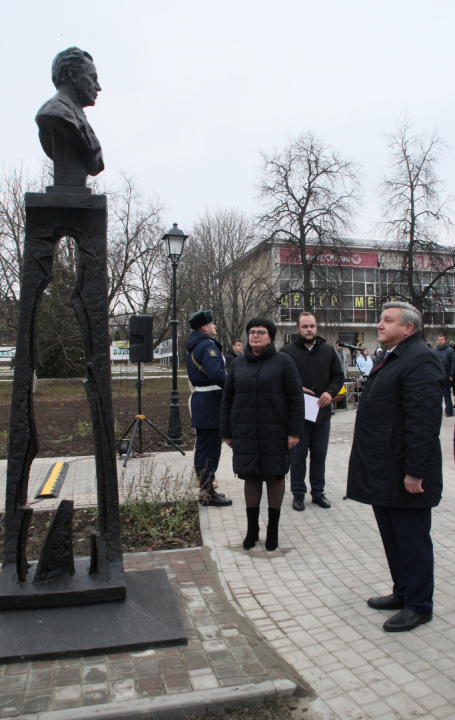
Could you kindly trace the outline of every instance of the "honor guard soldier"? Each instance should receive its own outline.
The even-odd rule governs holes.
[[[216,492],[213,486],[213,482],[220,458],[222,442],[219,429],[222,392],[226,379],[225,364],[220,345],[215,339],[216,328],[211,310],[202,310],[190,315],[189,324],[192,331],[187,344],[187,369],[189,380],[194,388],[191,400],[192,427],[196,429],[196,442],[194,460],[194,468],[199,480],[201,492],[200,502],[204,505],[215,506],[231,506],[233,501]]]

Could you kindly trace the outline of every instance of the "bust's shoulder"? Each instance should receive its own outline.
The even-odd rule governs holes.
[[[79,122],[85,117],[82,111],[77,108],[76,104],[69,99],[59,93],[57,93],[42,105],[39,109],[36,116],[36,121],[38,125],[47,118],[60,118],[74,123]]]

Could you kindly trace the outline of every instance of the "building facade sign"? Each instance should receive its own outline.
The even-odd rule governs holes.
[[[370,252],[344,252],[339,256],[334,253],[329,251],[325,251],[317,259],[315,264],[322,265],[349,267],[369,268],[378,267],[378,253]],[[300,252],[295,248],[280,248],[280,264],[301,264]],[[311,261],[312,256],[318,251],[309,250],[306,256],[308,261]]]
[[[0,346],[0,363],[5,364],[5,363],[10,364],[12,360],[15,356],[16,351],[16,347],[12,346]]]
[[[129,341],[113,341],[111,345],[110,351],[111,361],[118,361],[125,362],[129,363]]]
[[[449,256],[440,256],[418,255],[414,255],[414,269],[425,270],[434,270],[438,271],[453,267],[454,265],[454,258]],[[405,265],[407,265],[405,257]]]

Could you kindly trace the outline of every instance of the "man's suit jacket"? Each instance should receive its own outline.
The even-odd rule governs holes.
[[[380,368],[382,353],[378,358],[363,389],[358,408],[348,474],[347,498],[372,505],[409,508],[426,508],[438,505],[442,491],[442,459],[439,437],[442,415],[442,392],[445,380],[445,373],[436,355],[421,338],[418,332],[398,344]],[[405,490],[404,479],[406,474],[423,480],[423,493],[411,494]]]
[[[53,138],[54,132],[58,132],[70,145],[76,148],[78,153],[83,157],[89,175],[96,176],[104,169],[104,162],[100,143],[89,123],[83,110],[64,93],[58,92],[52,98],[42,105],[37,114],[35,120],[39,128],[39,136],[42,147],[49,158],[54,159],[54,147]]]

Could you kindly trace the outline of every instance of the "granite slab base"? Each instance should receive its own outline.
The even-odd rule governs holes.
[[[127,593],[125,601],[101,603],[81,606],[0,611],[0,663],[73,657],[143,650],[160,646],[187,645],[187,637],[165,569],[125,572]]]

